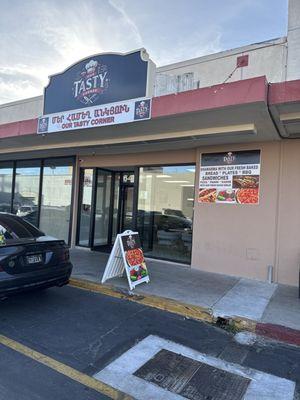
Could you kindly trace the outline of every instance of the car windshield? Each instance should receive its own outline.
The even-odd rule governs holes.
[[[36,238],[44,235],[44,233],[23,219],[9,214],[0,214],[0,234],[2,234],[6,240],[12,239],[25,238]]]

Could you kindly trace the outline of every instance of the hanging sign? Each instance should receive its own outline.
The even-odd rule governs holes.
[[[155,65],[150,59],[146,50],[144,48],[124,54],[116,53],[106,53],[93,55],[77,62],[61,73],[50,76],[50,80],[48,85],[44,91],[44,107],[43,114],[49,114],[106,104],[144,97],[152,97],[154,89]]]
[[[140,98],[114,103],[64,112],[41,116],[38,121],[38,128],[37,133],[42,134],[65,131],[90,128],[127,123],[150,119],[151,117],[151,99],[147,98]]]
[[[133,290],[138,284],[150,281],[149,276],[140,242],[139,232],[126,231],[123,233],[117,235],[114,245],[105,269],[101,282],[103,283],[107,280],[115,277],[122,276],[125,269],[130,290]]]
[[[222,153],[210,153],[202,154],[201,159],[198,201],[200,203],[214,203],[237,204],[259,204],[259,198],[260,161],[260,150],[251,150],[247,151],[242,151]]]
[[[125,54],[113,53],[96,54],[79,61],[60,73],[50,76],[49,84],[44,90],[44,103],[43,114],[38,121],[38,133],[44,134],[48,133],[113,125],[144,120],[151,118],[151,99],[154,93],[155,65],[150,59],[147,51],[143,48]]]

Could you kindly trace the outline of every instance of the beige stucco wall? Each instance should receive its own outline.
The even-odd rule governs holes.
[[[279,173],[280,143],[261,143],[254,145],[241,145],[203,148],[198,150],[197,165],[199,173],[200,152],[232,151],[250,149],[261,149],[260,201],[258,205],[207,204],[197,202],[197,196],[195,202],[193,240],[192,267],[203,270],[235,275],[265,280],[267,276],[267,265],[275,265],[275,242],[276,222],[278,175]],[[198,187],[198,176],[197,176],[196,188]]]
[[[287,140],[281,143],[282,160],[281,183],[279,193],[279,198],[278,239],[278,244],[277,253],[278,261],[277,278],[279,282],[293,285],[297,285],[298,281],[298,275],[300,259],[300,140]]]

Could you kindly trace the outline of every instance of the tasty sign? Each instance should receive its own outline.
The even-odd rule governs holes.
[[[73,84],[73,94],[76,100],[77,100],[85,105],[93,105],[98,100],[99,96],[107,90],[109,85],[109,77],[108,70],[107,66],[98,61],[92,59],[85,64],[83,69],[78,73],[76,78]]]
[[[99,54],[93,55],[77,62],[69,67],[63,72],[50,76],[49,84],[44,91],[44,115],[59,113],[70,110],[76,110],[87,107],[97,106],[145,97],[152,97],[154,88],[155,65],[150,59],[145,49],[139,49],[139,50],[124,54],[110,53]]]

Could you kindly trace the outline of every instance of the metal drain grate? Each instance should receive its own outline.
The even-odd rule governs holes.
[[[134,373],[134,375],[145,380],[184,397],[191,400],[242,400],[245,393],[251,380],[243,377],[206,364],[181,355],[167,350],[163,349]]]

